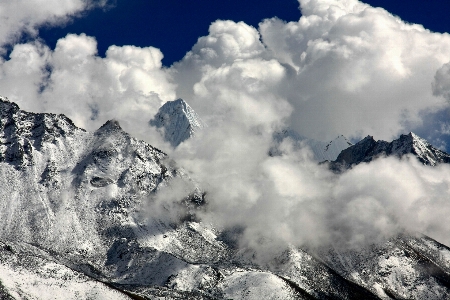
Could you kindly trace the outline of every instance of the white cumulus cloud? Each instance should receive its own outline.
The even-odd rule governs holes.
[[[264,20],[257,29],[241,22],[219,20],[211,24],[208,35],[200,38],[182,60],[167,68],[162,66],[163,53],[154,47],[110,46],[104,58],[98,55],[95,37],[70,34],[58,41],[54,51],[38,40],[15,45],[9,57],[0,60],[0,92],[30,111],[64,113],[80,126],[93,131],[108,119],[116,119],[133,135],[158,144],[159,135],[147,124],[162,103],[180,97],[186,100],[208,124],[207,128],[175,149],[164,148],[207,190],[208,205],[200,217],[223,228],[244,227],[241,245],[256,247],[265,239],[277,243],[310,244],[339,243],[347,247],[385,238],[406,230],[424,232],[447,243],[448,224],[441,221],[450,211],[450,206],[444,202],[449,192],[449,166],[430,168],[411,160],[383,159],[357,167],[341,175],[332,174],[324,165],[318,166],[307,149],[293,150],[287,140],[282,146],[284,156],[268,157],[273,133],[287,126],[310,138],[330,139],[342,134],[355,139],[369,134],[381,139],[390,140],[402,133],[424,125],[424,116],[446,110],[450,96],[450,35],[431,32],[420,25],[409,24],[380,8],[374,8],[355,0],[300,0],[301,16],[297,22],[286,22],[276,18]],[[41,24],[59,22],[89,7],[92,3],[72,0],[63,5],[44,3],[32,18],[31,7],[40,3],[20,1],[15,4],[0,4],[2,17],[24,6],[23,11],[15,13],[0,32],[0,43],[11,42],[24,32],[34,36]],[[169,208],[172,197],[162,196],[158,199]]]
[[[71,18],[84,11],[96,7],[103,7],[107,4],[107,0],[66,0],[62,1],[58,0],[15,0],[13,1],[3,1],[0,5],[0,20],[2,25],[0,28],[0,48],[8,43],[14,43],[24,34],[34,37],[38,35],[38,27],[44,25],[57,25],[67,22]]]
[[[167,72],[162,66],[161,60],[163,56],[160,50],[152,47],[143,48],[132,46],[112,46],[107,50],[105,59],[97,55],[97,44],[95,39],[84,34],[78,35],[70,34],[58,41],[53,51],[39,42],[15,45],[9,59],[0,62],[0,87],[2,94],[17,102],[23,109],[38,112],[64,113],[74,121],[76,125],[93,131],[110,119],[117,119],[126,130],[141,138],[148,136],[152,128],[146,125],[164,102],[175,98],[174,86]],[[157,134],[149,135],[156,138]]]

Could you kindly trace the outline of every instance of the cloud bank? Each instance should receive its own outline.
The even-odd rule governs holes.
[[[429,129],[444,131],[450,126],[444,119],[424,123],[424,115],[442,118],[441,112],[448,108],[450,78],[449,71],[450,35],[430,32],[420,25],[408,24],[380,8],[374,8],[355,0],[299,0],[302,15],[298,22],[285,22],[276,18],[264,20],[257,29],[244,23],[219,20],[211,24],[208,35],[200,38],[182,60],[167,68],[161,64],[163,53],[154,47],[110,46],[104,58],[98,56],[95,38],[84,35],[69,35],[60,39],[54,51],[37,39],[23,44],[15,44],[9,57],[0,62],[0,91],[26,110],[65,113],[79,126],[94,130],[107,120],[114,118],[133,135],[160,146],[179,162],[207,191],[208,208],[200,217],[223,228],[244,227],[241,245],[256,248],[264,240],[301,245],[306,244],[337,243],[346,247],[389,237],[406,229],[427,233],[447,243],[448,226],[441,221],[450,210],[450,206],[443,201],[449,194],[449,167],[443,166],[433,169],[420,165],[413,160],[382,159],[367,165],[361,165],[340,176],[330,173],[325,166],[318,166],[307,149],[293,150],[288,139],[282,145],[284,156],[268,157],[274,132],[288,126],[305,136],[321,140],[331,139],[340,134],[356,139],[369,134],[378,139],[390,140],[403,132],[438,124],[442,127]],[[208,128],[175,149],[161,142],[159,136],[148,123],[162,103],[179,97],[185,99],[208,124]],[[13,19],[0,37],[5,44],[23,33],[36,34],[39,24],[52,23],[87,8],[90,2],[73,2],[71,7],[45,10],[26,26],[21,23],[27,10]],[[166,205],[173,198],[161,195]]]
[[[151,119],[159,106],[166,101],[180,97],[186,100],[205,118],[209,117],[213,120],[224,117],[222,102],[235,101],[241,110],[259,110],[267,112],[267,106],[290,106],[291,113],[260,117],[278,118],[304,136],[321,140],[328,140],[342,134],[350,138],[358,139],[369,134],[376,138],[389,140],[405,132],[428,126],[423,122],[424,112],[431,113],[441,111],[448,106],[443,92],[439,92],[448,80],[441,79],[443,66],[449,62],[450,35],[431,32],[420,25],[406,23],[381,8],[374,8],[356,0],[346,1],[300,1],[302,15],[298,22],[285,22],[275,18],[262,21],[258,29],[241,22],[219,20],[211,24],[208,36],[201,37],[183,59],[167,69],[161,65],[163,54],[154,47],[111,46],[105,58],[98,57],[95,37],[69,35],[61,39],[54,51],[38,40],[23,44],[15,44],[9,57],[0,63],[2,94],[19,103],[26,109],[63,112],[75,119],[76,124],[91,129],[110,118],[114,117],[126,123],[134,123],[128,119],[133,113],[141,110],[147,120]],[[105,5],[105,2],[73,1],[60,6],[49,3],[43,5],[20,1],[15,4],[3,4],[2,15],[11,15],[0,37],[2,45],[25,32],[38,33],[37,28],[45,24],[55,24],[95,5]],[[142,127],[142,121],[138,127],[129,124],[125,127],[132,132]],[[435,78],[445,82],[434,85],[434,96],[432,86]],[[263,90],[268,91],[267,98],[264,94],[254,97]],[[35,6],[41,10],[33,12]]]
[[[160,50],[152,47],[143,48],[132,46],[110,46],[104,58],[98,56],[96,40],[83,34],[79,35],[70,34],[58,41],[54,50],[38,41],[15,45],[9,59],[0,63],[0,89],[9,99],[18,103],[23,109],[36,112],[64,113],[72,119],[76,125],[94,131],[109,119],[118,119],[125,130],[142,139],[146,136],[153,136],[155,144],[158,136],[147,124],[150,118],[164,102],[175,98],[174,83],[170,82],[168,73],[162,68],[161,60],[163,56]]]
[[[425,110],[440,110],[447,104],[440,98],[432,95],[431,85],[437,70],[449,60],[450,38],[448,34],[432,33],[419,25],[406,23],[381,8],[374,8],[357,1],[300,1],[302,16],[299,21],[286,23],[276,18],[262,21],[258,30],[245,24],[228,21],[217,21],[210,26],[210,35],[201,38],[181,62],[173,66],[179,86],[177,91],[180,96],[192,101],[195,108],[205,106],[197,102],[202,95],[201,85],[213,74],[237,64],[255,69],[255,60],[272,61],[278,64],[284,75],[283,80],[278,79],[281,72],[267,72],[266,83],[271,79],[279,81],[270,89],[277,97],[288,101],[294,109],[289,121],[290,126],[303,135],[321,140],[331,139],[340,134],[356,138],[371,134],[380,139],[392,139],[401,133],[422,125],[420,113]],[[247,74],[246,81],[259,79],[257,75]]]
[[[447,82],[447,70],[443,66],[449,61],[450,35],[430,32],[419,25],[408,24],[380,8],[374,8],[357,1],[301,1],[302,16],[298,22],[286,23],[278,19],[264,20],[258,30],[241,22],[217,21],[210,26],[209,36],[201,37],[184,59],[172,66],[170,71],[177,85],[177,95],[188,100],[210,126],[197,139],[186,142],[173,152],[172,156],[190,171],[207,188],[208,209],[201,219],[226,228],[244,228],[240,246],[258,249],[269,249],[288,243],[299,245],[334,245],[338,247],[358,247],[374,241],[382,241],[404,231],[426,233],[445,243],[450,242],[446,236],[450,228],[440,220],[450,209],[444,199],[448,196],[448,166],[433,169],[419,165],[413,158],[400,161],[390,158],[359,166],[343,175],[333,175],[323,166],[317,166],[307,148],[295,152],[286,140],[284,156],[271,158],[267,154],[272,142],[272,133],[287,125],[303,135],[318,139],[330,139],[342,134],[355,138],[370,134],[379,139],[391,140],[403,132],[430,125],[421,118],[446,110],[445,84],[433,84],[442,72],[442,82]],[[446,120],[435,120],[443,125]]]

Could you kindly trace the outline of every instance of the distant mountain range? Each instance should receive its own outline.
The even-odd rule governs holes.
[[[424,235],[401,235],[386,242],[358,250],[323,249],[315,251],[290,247],[272,261],[264,265],[246,258],[233,242],[233,232],[225,232],[196,220],[197,209],[208,209],[200,187],[162,151],[125,133],[117,121],[110,120],[93,133],[77,127],[64,115],[27,113],[5,98],[0,98],[0,299],[9,299],[450,299],[450,248]],[[368,162],[383,156],[412,154],[429,166],[449,162],[449,154],[435,148],[412,133],[390,143],[368,137],[352,146],[344,137],[316,146],[308,142],[317,160],[333,160],[329,165],[334,170],[342,171],[359,163]],[[158,128],[173,146],[177,146],[205,126],[184,100],[178,100],[164,105],[150,123]],[[156,195],[175,180],[186,182],[186,193],[174,207],[163,206],[161,210],[151,210]]]

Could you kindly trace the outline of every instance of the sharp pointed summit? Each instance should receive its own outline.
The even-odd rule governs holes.
[[[113,120],[109,120],[102,125],[96,132],[96,134],[99,134],[105,132],[111,133],[112,132],[123,131],[119,123],[119,121],[112,119]]]
[[[159,110],[153,119],[149,122],[151,126],[154,126],[160,130],[166,141],[170,143],[173,147],[177,147],[182,142],[195,135],[196,132],[206,126],[205,124],[190,106],[182,99],[177,99],[177,100],[166,102]]]

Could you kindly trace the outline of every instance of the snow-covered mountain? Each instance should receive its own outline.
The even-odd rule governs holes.
[[[271,261],[263,263],[252,260],[252,256],[243,255],[247,249],[238,249],[233,241],[233,232],[224,232],[198,221],[196,211],[207,209],[206,201],[196,185],[166,154],[146,143],[135,139],[122,130],[117,121],[109,121],[93,133],[77,127],[64,115],[27,113],[4,98],[0,99],[0,299],[276,299],[450,299],[450,249],[425,236],[399,236],[385,243],[354,251],[344,251],[330,248],[311,251],[291,246]],[[157,201],[158,194],[171,188],[171,182],[183,181],[186,187],[185,194],[171,206]]]
[[[353,145],[347,138],[341,135],[336,138],[328,142],[318,141],[311,139],[306,139],[306,144],[310,146],[314,154],[315,159],[320,162],[327,161],[332,161],[336,159],[341,152],[343,150]]]
[[[278,149],[279,144],[285,139],[288,138],[294,143],[294,147],[298,149],[305,146],[310,148],[314,156],[314,159],[319,162],[328,161],[332,161],[336,159],[341,152],[343,150],[353,145],[347,138],[341,135],[330,141],[326,142],[303,137],[293,130],[288,129],[280,132],[275,133],[274,137],[275,145],[271,150],[271,154],[276,155],[280,153]]]
[[[332,169],[337,171],[347,169],[362,162],[369,162],[378,157],[383,156],[393,156],[402,157],[403,155],[410,154],[415,156],[421,162],[426,165],[434,166],[441,163],[450,163],[450,154],[449,154],[434,147],[424,139],[411,132],[406,135],[402,135],[397,139],[390,142],[382,141],[384,140],[375,141],[372,136],[368,136],[354,145],[342,151],[336,159],[330,165]]]
[[[169,101],[162,105],[158,112],[149,123],[159,129],[164,138],[174,147],[178,146],[182,142],[195,135],[195,132],[207,126],[206,125],[189,105],[182,99],[178,99],[174,101]]]

